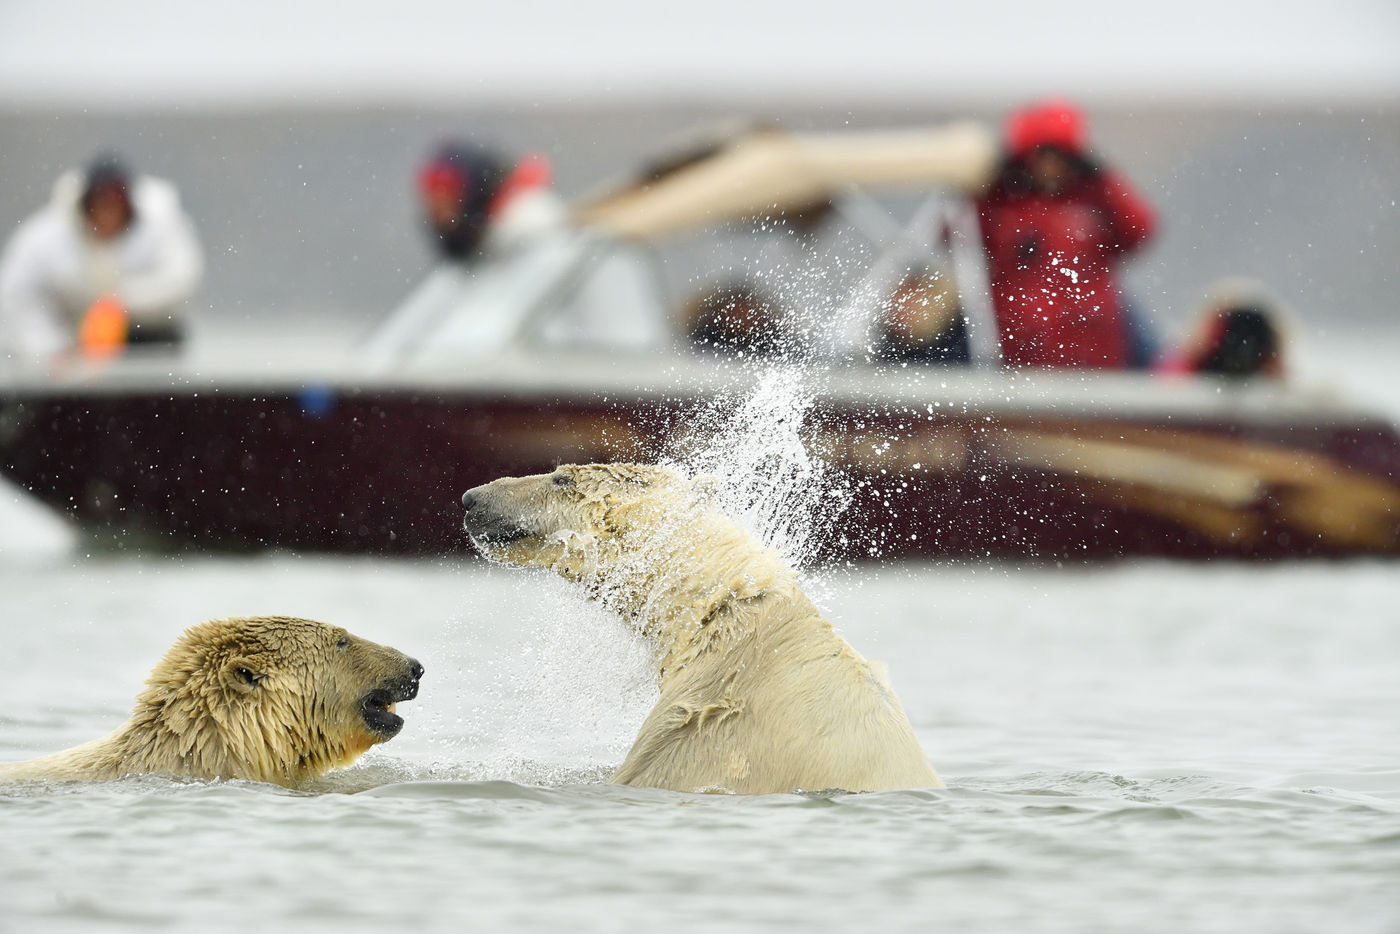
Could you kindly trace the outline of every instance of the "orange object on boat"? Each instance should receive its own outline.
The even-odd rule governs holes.
[[[78,334],[78,345],[83,356],[94,358],[105,358],[115,356],[123,350],[128,340],[129,322],[126,310],[118,299],[108,296],[98,300],[91,305],[80,323]]]

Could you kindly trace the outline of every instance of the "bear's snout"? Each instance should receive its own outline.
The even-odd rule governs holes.
[[[412,658],[406,658],[407,668],[403,674],[386,682],[382,687],[392,694],[394,702],[411,700],[416,697],[420,688],[420,682],[425,670],[421,663]]]
[[[476,535],[490,525],[495,517],[493,511],[486,506],[487,499],[481,487],[476,487],[463,493],[461,501],[465,511],[464,522],[464,527],[467,532]]]
[[[465,511],[463,523],[465,531],[474,536],[481,533],[490,522],[490,511],[485,506],[485,499],[480,487],[467,490],[462,494],[461,501]]]
[[[404,700],[410,700],[416,698],[419,688],[419,683],[425,671],[424,667],[415,659],[409,658],[409,674],[407,682],[403,687],[404,695]]]
[[[493,503],[495,498],[490,495],[487,485],[466,491],[461,498],[465,511],[463,526],[466,532],[479,544],[496,545],[508,543],[527,536],[531,533],[519,523],[508,519]]]

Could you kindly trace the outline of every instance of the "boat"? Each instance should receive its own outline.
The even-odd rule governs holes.
[[[309,353],[286,341],[250,343],[246,353],[194,346],[178,357],[127,353],[115,359],[79,361],[60,373],[0,373],[0,471],[96,538],[118,547],[217,550],[284,549],[419,555],[463,549],[460,492],[498,477],[547,471],[564,462],[672,458],[698,414],[737,398],[774,369],[796,371],[810,396],[791,424],[808,450],[842,478],[841,533],[822,539],[824,558],[854,560],[933,556],[1090,560],[1129,556],[1275,558],[1400,554],[1400,438],[1388,419],[1327,390],[1281,380],[1169,379],[1141,372],[1017,370],[997,366],[994,330],[979,291],[965,203],[949,193],[986,171],[996,152],[991,134],[973,124],[880,134],[787,135],[764,129],[693,154],[578,204],[568,230],[487,270],[440,269],[363,341]],[[765,360],[723,359],[670,345],[600,348],[571,340],[560,316],[601,300],[640,320],[668,303],[652,267],[654,242],[678,232],[751,218],[805,218],[815,210],[836,212],[884,246],[844,305],[861,322],[926,243],[930,218],[951,233],[971,364],[913,365],[833,352]],[[918,190],[922,199],[905,225],[880,228],[871,192]]]

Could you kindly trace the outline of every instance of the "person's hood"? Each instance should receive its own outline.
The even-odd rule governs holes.
[[[1082,154],[1087,144],[1087,125],[1083,112],[1074,104],[1066,100],[1052,99],[1019,109],[1008,116],[1004,130],[1005,144],[1009,153],[1015,158],[1023,159],[1040,146],[1052,146],[1070,154]]]
[[[179,195],[174,185],[167,181],[149,176],[138,175],[132,177],[129,194],[136,223],[169,217],[179,212]],[[72,169],[64,172],[56,179],[51,192],[49,209],[69,218],[75,223],[82,224],[80,203],[85,184],[85,175],[81,170]]]

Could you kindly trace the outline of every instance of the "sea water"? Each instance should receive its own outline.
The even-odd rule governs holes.
[[[1152,562],[1080,567],[916,564],[865,568],[828,577],[822,609],[859,651],[885,661],[924,748],[950,787],[870,794],[694,795],[607,785],[656,693],[646,649],[623,626],[546,573],[490,567],[465,552],[432,562],[293,556],[129,559],[64,555],[11,561],[0,570],[0,759],[26,758],[100,736],[120,723],[149,667],[185,625],[218,615],[276,613],[316,616],[416,655],[428,667],[419,699],[402,704],[404,732],[309,793],[246,782],[176,782],[160,778],[0,791],[0,929],[5,931],[490,930],[818,930],[1380,932],[1400,931],[1400,579],[1388,562],[1208,566]]]

